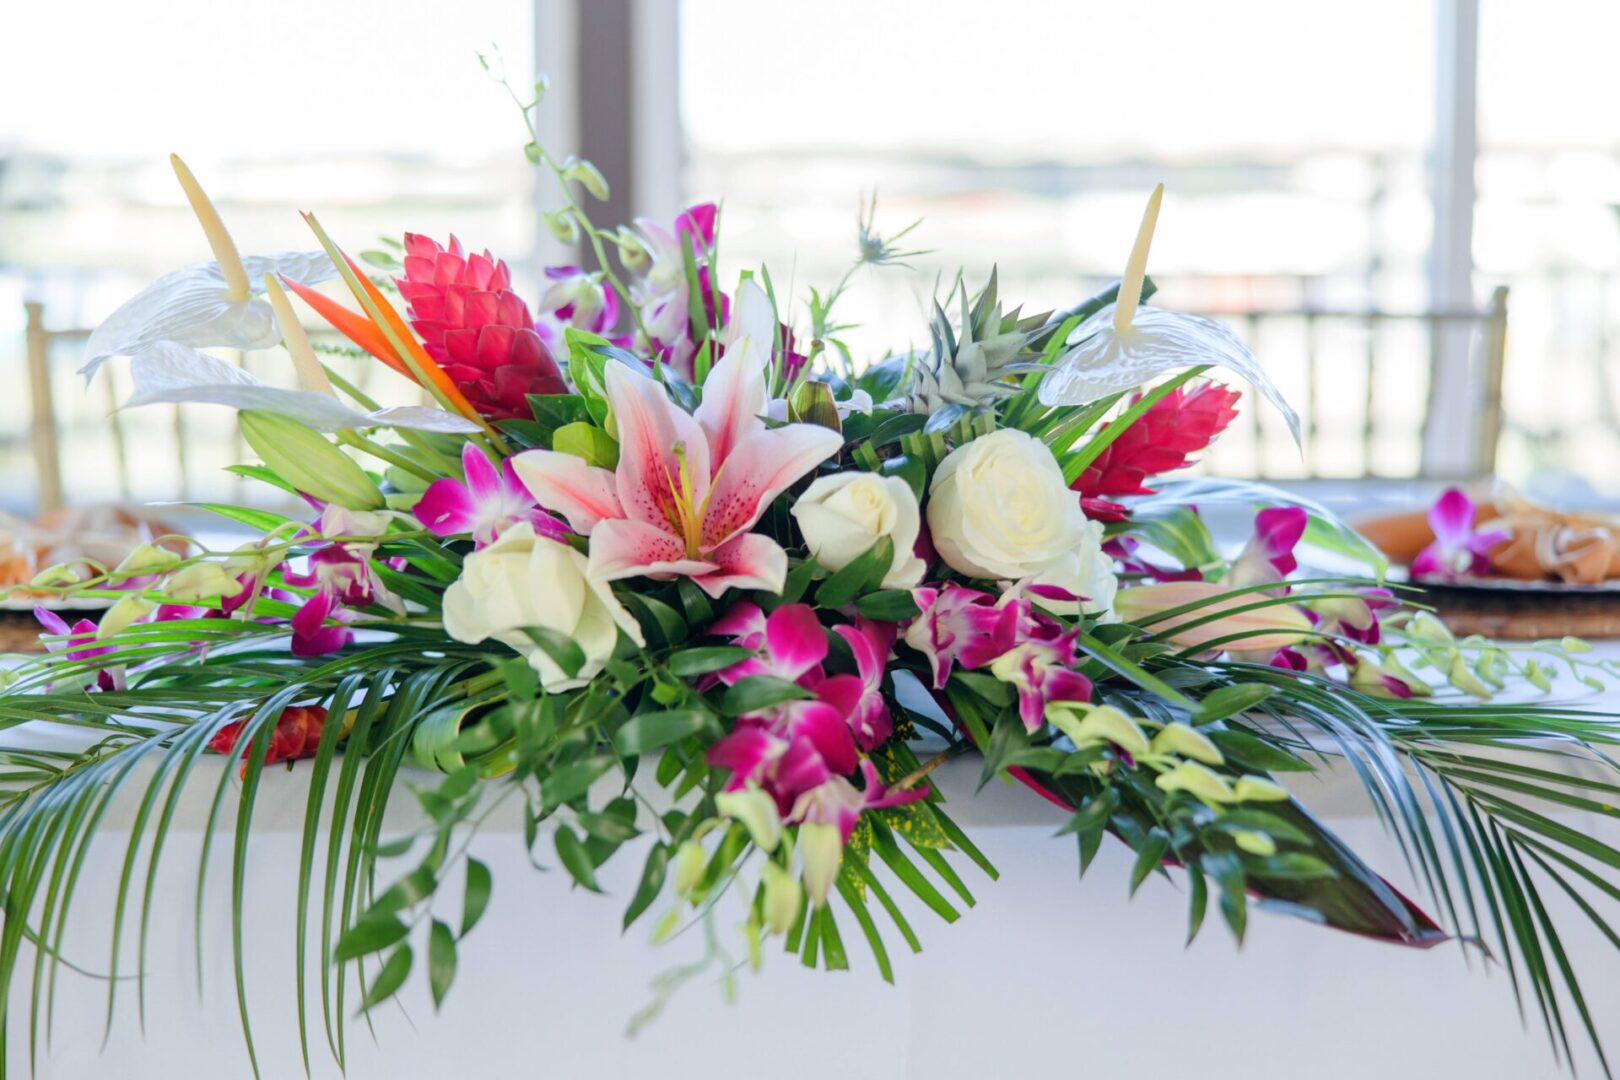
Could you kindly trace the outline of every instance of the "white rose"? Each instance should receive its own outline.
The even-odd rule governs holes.
[[[637,623],[616,599],[606,583],[593,583],[586,577],[587,557],[564,543],[535,535],[532,526],[525,522],[508,527],[494,543],[465,557],[461,576],[444,592],[443,615],[446,632],[454,639],[471,645],[493,637],[526,656],[548,693],[584,686],[612,655],[621,629],[640,645],[645,643]],[[571,637],[587,658],[583,668],[571,679],[522,630],[526,627],[542,627]]]
[[[1022,581],[1054,586],[1085,598],[1082,608],[1089,613],[1108,613],[1117,585],[1109,559],[1101,552],[1102,526],[1085,518],[1076,495],[1068,489],[1057,461],[1043,442],[1017,429],[1001,429],[957,448],[939,465],[930,487],[927,514],[932,540],[942,559],[954,569],[973,578]],[[1043,605],[1061,611],[1066,605],[1042,599]]]
[[[819,478],[795,501],[792,511],[809,549],[819,563],[830,570],[842,569],[886,536],[894,545],[893,562],[881,582],[883,588],[910,589],[920,582],[927,567],[913,552],[920,528],[920,513],[916,498],[905,480],[857,470]]]

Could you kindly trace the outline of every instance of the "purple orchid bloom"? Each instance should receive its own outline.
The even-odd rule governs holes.
[[[1256,516],[1254,533],[1222,582],[1236,588],[1275,583],[1280,585],[1288,575],[1299,567],[1293,551],[1301,539],[1308,522],[1308,516],[1304,508],[1289,506],[1261,510]]]
[[[1108,539],[1103,545],[1103,552],[1113,558],[1126,573],[1135,574],[1156,582],[1203,581],[1203,573],[1197,568],[1174,570],[1151,563],[1139,555],[1140,542],[1134,537],[1122,535]]]
[[[44,607],[36,607],[32,613],[44,630],[41,638],[49,652],[65,652],[68,660],[86,660],[113,652],[112,646],[96,646],[96,624],[88,619],[80,619],[70,626],[58,614]],[[98,689],[104,691],[122,690],[126,686],[122,668],[107,668],[86,677],[82,688],[87,690]]]
[[[866,810],[888,808],[907,804],[926,797],[930,792],[927,784],[908,790],[888,789],[880,781],[870,759],[863,759],[858,767],[864,786],[858,789],[845,777],[837,776],[801,795],[785,820],[801,823],[836,825],[843,843],[847,844],[858,822],[860,814]]]
[[[576,266],[559,266],[545,268],[548,285],[538,304],[535,330],[549,350],[560,355],[566,355],[566,330],[576,328],[600,335],[608,334],[617,321],[619,312],[617,293],[605,285],[600,276],[588,273]]]
[[[292,635],[290,650],[295,657],[317,657],[342,650],[353,641],[353,632],[340,622],[344,613],[338,610],[338,599],[333,593],[322,590],[307,600],[290,620]],[[327,625],[327,619],[340,620],[334,625]]]
[[[994,595],[948,583],[941,589],[925,587],[912,590],[913,597],[921,612],[906,628],[904,638],[907,644],[928,658],[933,672],[933,689],[943,688],[953,667],[958,665],[969,669],[983,667],[1015,645],[1017,610],[1011,606],[999,606]]]
[[[999,680],[1013,686],[1017,693],[1020,718],[1029,733],[1037,731],[1044,725],[1046,704],[1055,701],[1087,702],[1092,696],[1092,683],[1087,677],[1073,669],[1076,662],[1075,642],[1079,631],[1072,631],[1053,641],[1027,640],[1016,645],[990,663],[991,673]]]
[[[828,643],[820,622],[811,608],[803,604],[782,605],[767,618],[758,606],[750,602],[740,600],[710,627],[712,633],[730,637],[741,647],[760,651],[761,655],[750,657],[718,672],[719,680],[730,686],[746,676],[767,675],[813,688],[823,680],[820,665],[827,655]]]
[[[1421,551],[1411,565],[1412,577],[1421,579],[1455,580],[1464,576],[1482,576],[1492,569],[1489,554],[1492,547],[1510,538],[1505,531],[1476,532],[1474,527],[1475,507],[1465,493],[1454,487],[1444,492],[1429,511],[1428,520],[1436,539]]]
[[[415,506],[413,513],[432,534],[442,537],[471,534],[478,548],[487,547],[506,526],[526,521],[533,525],[537,534],[561,541],[571,533],[563,522],[539,507],[533,496],[517,477],[511,459],[504,461],[499,472],[475,445],[468,443],[463,446],[462,461],[465,483],[447,477],[436,480],[428,487]]]

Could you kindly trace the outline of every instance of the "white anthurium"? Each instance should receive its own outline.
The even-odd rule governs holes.
[[[446,433],[470,433],[478,430],[476,425],[462,417],[437,408],[418,406],[395,407],[366,412],[347,406],[329,392],[309,389],[286,389],[268,385],[250,373],[217,358],[172,341],[160,341],[139,348],[132,357],[131,372],[134,390],[124,407],[163,403],[211,403],[243,410],[261,410],[288,417],[320,431],[333,432],[349,428],[385,426]]]
[[[87,343],[86,362],[80,373],[90,378],[111,357],[133,354],[155,342],[170,341],[196,348],[220,347],[259,349],[273,347],[281,338],[272,307],[262,296],[266,275],[283,275],[310,284],[336,277],[336,268],[322,251],[240,256],[214,206],[184,163],[173,155],[170,161],[215,255],[215,261],[188,267],[158,279],[122,305],[95,330]]]
[[[1242,376],[1282,413],[1297,443],[1301,437],[1299,419],[1247,346],[1231,329],[1212,319],[1140,304],[1148,255],[1163,193],[1162,183],[1151,194],[1115,302],[1103,307],[1075,328],[1067,340],[1068,349],[1056,362],[1039,387],[1039,401],[1048,406],[1083,404],[1144,385],[1164,372],[1200,365],[1224,366]]]

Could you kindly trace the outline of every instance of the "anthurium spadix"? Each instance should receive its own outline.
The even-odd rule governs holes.
[[[170,162],[215,255],[215,261],[189,267],[159,278],[113,312],[89,337],[82,374],[89,378],[110,357],[132,354],[156,342],[169,341],[196,348],[221,347],[264,350],[282,339],[272,307],[263,297],[265,275],[284,275],[308,283],[330,279],[338,272],[324,252],[292,252],[260,256],[240,256],[216,209],[185,164],[175,155]]]
[[[1241,339],[1222,323],[1200,316],[1164,310],[1140,304],[1149,251],[1164,189],[1160,183],[1150,197],[1114,303],[1102,307],[1073,330],[1066,342],[1068,349],[1055,362],[1039,387],[1039,399],[1045,406],[1078,405],[1139,387],[1165,372],[1200,365],[1223,366],[1241,375],[1282,413],[1297,443],[1301,437],[1299,419]]]

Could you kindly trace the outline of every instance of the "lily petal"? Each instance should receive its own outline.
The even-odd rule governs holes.
[[[785,550],[769,537],[756,533],[744,533],[708,552],[706,557],[720,569],[694,580],[711,598],[717,598],[728,588],[761,590],[773,594],[780,593],[785,583],[787,571],[787,556]]]
[[[683,542],[671,533],[648,523],[619,518],[601,521],[591,533],[588,577],[595,582],[607,582],[640,575],[678,575],[693,576],[701,586],[717,568],[715,562],[687,559]]]
[[[672,520],[679,519],[678,504],[684,496],[694,508],[702,505],[709,491],[710,457],[707,439],[694,419],[670,402],[661,383],[615,362],[605,370],[605,389],[617,426],[621,454],[615,477],[618,495],[625,517],[670,529]]]
[[[521,453],[509,459],[518,478],[540,504],[561,515],[577,533],[590,535],[602,520],[623,518],[623,514],[616,491],[614,473],[591,466],[572,454],[537,449]]]
[[[777,496],[843,447],[841,434],[812,424],[793,424],[781,428],[757,431],[737,445],[726,460],[726,465],[710,491],[703,538],[705,545],[717,545],[753,526]]]

